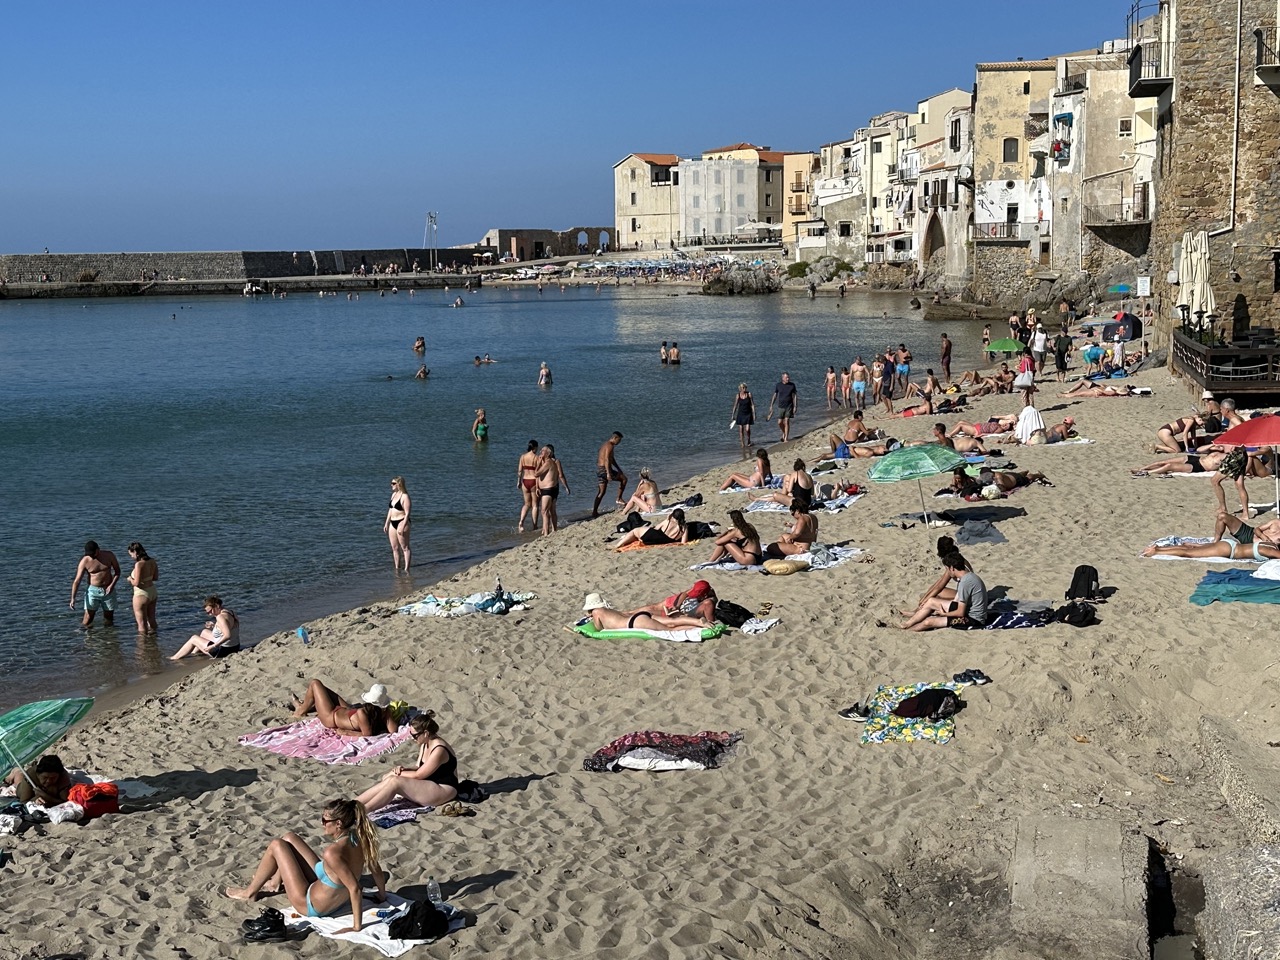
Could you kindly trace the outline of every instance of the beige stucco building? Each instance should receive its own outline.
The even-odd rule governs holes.
[[[785,206],[782,219],[783,229],[781,237],[788,250],[798,251],[800,236],[807,233],[807,223],[810,219],[811,186],[813,177],[820,167],[818,154],[810,152],[787,153],[783,158],[783,182],[785,186]]]
[[[614,164],[615,208],[614,224],[620,249],[651,249],[668,248],[680,236],[679,157],[675,154],[633,153]]]

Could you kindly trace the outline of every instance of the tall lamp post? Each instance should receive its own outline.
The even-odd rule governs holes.
[[[427,225],[431,235],[431,240],[430,261],[432,265],[432,273],[436,272],[438,265],[437,240],[437,224],[438,212],[432,211],[427,213]],[[424,234],[424,244],[425,242],[425,232]]]

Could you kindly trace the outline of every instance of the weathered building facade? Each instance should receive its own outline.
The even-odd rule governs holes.
[[[679,237],[680,220],[678,156],[674,154],[635,153],[629,155],[614,165],[615,212],[614,225],[619,244],[625,249],[648,249],[667,248]]]

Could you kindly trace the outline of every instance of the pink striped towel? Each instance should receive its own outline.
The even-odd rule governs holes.
[[[368,759],[379,756],[408,741],[413,733],[407,724],[394,734],[384,734],[368,737],[347,737],[323,726],[319,719],[313,717],[306,720],[241,736],[237,741],[243,745],[261,748],[286,757],[314,759],[327,764],[358,764]]]

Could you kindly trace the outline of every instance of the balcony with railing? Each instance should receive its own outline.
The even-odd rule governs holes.
[[[1085,91],[1087,87],[1087,73],[1080,73],[1076,74],[1069,74],[1064,77],[1063,83],[1058,92],[1061,95],[1065,95]]]
[[[787,211],[790,215],[797,216],[807,215],[809,209],[807,202],[799,199],[792,199],[787,208]]]
[[[1034,228],[1035,224],[1025,225],[1019,222],[988,222],[975,224],[975,239],[981,241],[1025,241],[1027,231],[1024,227]]]
[[[809,188],[808,182],[800,179],[796,179],[788,186],[791,193],[800,193],[807,192]]]
[[[1280,83],[1280,55],[1267,43],[1264,31],[1260,29],[1255,29],[1256,51],[1255,71],[1259,80],[1269,85],[1274,85]]]
[[[1086,202],[1082,204],[1082,219],[1085,226],[1093,228],[1106,228],[1139,226],[1149,226],[1152,220],[1149,183],[1134,184],[1132,197],[1113,203],[1092,203]]]
[[[1128,59],[1129,71],[1129,95],[1133,98],[1156,97],[1173,84],[1171,64],[1171,45],[1151,40],[1144,40],[1133,47]]]

